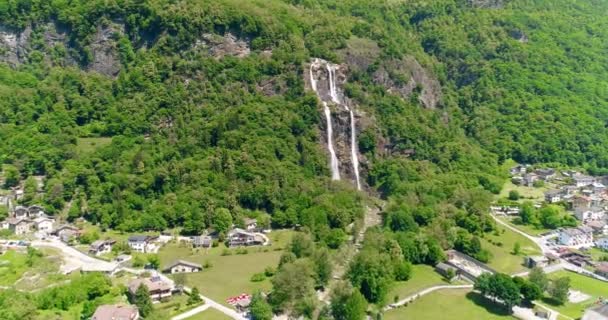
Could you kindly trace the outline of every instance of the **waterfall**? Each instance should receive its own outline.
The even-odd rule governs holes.
[[[333,131],[331,119],[331,112],[327,104],[327,101],[323,101],[323,97],[318,92],[317,80],[314,78],[313,67],[318,68],[324,63],[327,73],[328,85],[330,102],[342,107],[349,112],[350,118],[350,138],[351,160],[357,189],[361,190],[357,144],[356,135],[356,126],[354,113],[348,105],[340,100],[338,93],[336,82],[336,66],[326,61],[319,59],[314,59],[310,66],[309,72],[311,87],[312,89],[322,101],[324,106],[324,111],[327,123],[327,141],[331,159],[332,180],[340,180],[339,163],[333,145]]]
[[[361,190],[359,171],[359,164],[357,148],[356,137],[356,127],[354,113],[353,111],[349,109],[351,126],[351,152],[353,169],[355,174],[357,190]]]
[[[327,124],[327,141],[328,147],[330,154],[330,161],[332,176],[332,180],[340,180],[340,177],[338,161],[333,145],[333,131],[331,117],[331,113],[329,108],[326,102],[323,102],[324,110],[325,115]]]

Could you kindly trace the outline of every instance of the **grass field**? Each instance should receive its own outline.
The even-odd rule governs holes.
[[[500,218],[504,221],[510,224],[516,228],[530,235],[536,236],[540,236],[539,235],[553,230],[550,229],[540,228],[537,228],[531,225],[527,225],[519,224],[514,223],[512,218]]]
[[[408,281],[400,281],[395,283],[389,292],[388,297],[390,299],[398,298],[396,300],[405,298],[421,290],[432,286],[444,284],[448,284],[448,282],[444,280],[442,276],[435,272],[433,267],[426,265],[413,265],[412,276]]]
[[[208,309],[198,314],[188,318],[185,320],[230,320],[231,318],[216,310],[211,308]]]
[[[87,153],[91,152],[100,147],[105,146],[110,144],[112,140],[112,138],[104,137],[100,137],[96,138],[78,138],[76,148],[77,146],[77,151],[81,153]]]
[[[463,319],[488,320],[493,320],[514,319],[499,306],[492,303],[479,295],[468,290],[458,289],[451,289],[433,292],[414,301],[406,306],[386,312],[384,316],[385,320],[419,319],[432,320]]]
[[[237,254],[235,249],[227,249],[222,245],[216,248],[204,249],[192,249],[184,245],[170,244],[164,247],[159,253],[161,261],[161,266],[167,265],[178,259],[182,259],[202,264],[211,263],[211,267],[197,273],[186,275],[187,286],[196,286],[202,294],[228,306],[225,302],[227,298],[244,293],[253,293],[258,290],[268,291],[271,287],[269,279],[259,282],[250,281],[252,274],[261,273],[268,267],[276,268],[283,248],[287,245],[293,233],[292,231],[277,231],[269,234],[272,245],[265,247],[247,247],[247,254]],[[228,251],[232,253],[229,255],[222,255]]]
[[[181,295],[173,295],[170,300],[166,302],[158,303],[154,305],[154,309],[160,312],[164,315],[168,317],[174,316],[187,311],[200,305],[201,304],[190,305],[186,305],[189,297],[186,293]]]
[[[481,239],[482,247],[487,249],[492,253],[493,257],[488,264],[491,267],[500,272],[501,272],[510,274],[527,269],[523,266],[523,260],[526,255],[540,255],[541,253],[540,249],[529,239],[521,235],[499,225],[497,225],[498,235],[493,233],[487,234],[484,239]],[[512,254],[515,243],[520,243],[520,254],[516,255]]]
[[[42,257],[37,257],[33,258],[31,266],[28,263],[27,253],[10,250],[0,256],[0,285],[5,286],[13,286],[23,290],[30,290],[47,286],[55,281],[62,281],[65,277],[61,277],[56,274],[59,268],[60,260],[56,255],[56,251],[49,249],[44,249]]]
[[[533,187],[521,186],[513,184],[510,179],[505,182],[499,195],[496,196],[497,199],[508,198],[509,192],[513,190],[517,191],[521,197],[517,202],[532,201],[544,201],[544,192],[550,189],[550,186],[546,186],[537,188]]]
[[[568,302],[560,306],[553,304],[551,300],[547,299],[543,299],[543,303],[563,314],[570,317],[577,319],[582,316],[585,310],[600,297],[608,297],[608,283],[568,271],[559,271],[547,275],[552,279],[566,276],[571,279],[570,285],[572,290],[577,290],[593,297],[585,301],[576,304]]]

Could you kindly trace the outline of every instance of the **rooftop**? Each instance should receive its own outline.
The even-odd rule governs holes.
[[[96,310],[91,319],[94,320],[130,320],[135,319],[138,314],[138,310],[137,307],[129,305],[100,305]]]

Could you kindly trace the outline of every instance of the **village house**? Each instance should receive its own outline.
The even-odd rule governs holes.
[[[585,224],[585,225],[593,230],[594,235],[600,236],[603,235],[607,235],[608,233],[608,225],[605,221],[601,220],[593,220],[595,221],[590,221]]]
[[[535,173],[530,173],[523,176],[522,184],[526,186],[531,187],[535,184],[533,183],[539,180],[538,174],[537,176]]]
[[[546,203],[556,203],[561,201],[562,199],[562,191],[560,190],[550,190],[544,193]]]
[[[246,230],[252,232],[257,231],[258,228],[257,223],[257,219],[251,218],[248,218],[244,219],[244,225]]]
[[[608,237],[602,237],[604,238],[599,238],[595,240],[595,243],[596,247],[604,250],[608,250]]]
[[[256,233],[249,232],[239,228],[235,228],[228,233],[228,240],[229,246],[244,246],[259,245],[264,243],[264,239],[259,235],[254,234]]]
[[[41,206],[33,205],[27,208],[28,213],[28,217],[31,218],[42,217],[46,217],[46,215],[43,208]]]
[[[573,180],[574,180],[576,186],[580,188],[580,187],[584,187],[592,184],[595,182],[595,178],[593,177],[581,174],[577,174],[573,176]]]
[[[593,246],[593,231],[590,227],[582,226],[581,227],[571,228],[562,229],[559,233],[559,243],[565,246],[577,248]]]
[[[603,219],[605,215],[605,211],[600,209],[594,209],[596,210],[576,211],[575,212],[575,217],[579,220],[584,222],[589,221],[594,221]]]
[[[187,261],[181,260],[179,260],[164,268],[163,272],[172,274],[181,273],[187,273],[198,272],[202,271],[202,265],[195,263]]]
[[[160,277],[156,276],[150,278],[136,279],[129,282],[128,287],[129,293],[134,296],[136,292],[140,285],[146,286],[149,292],[151,300],[159,300],[163,298],[171,297],[173,288],[172,285],[164,281]]]
[[[539,178],[545,181],[548,181],[556,177],[556,173],[555,169],[550,168],[546,168],[544,169],[537,169],[535,172],[535,174],[537,174]]]
[[[78,238],[80,235],[80,231],[77,227],[69,225],[62,225],[53,231],[52,234],[56,235],[60,240],[66,243],[70,242],[73,238]]]
[[[435,271],[448,280],[451,281],[455,278],[458,277],[459,270],[455,267],[449,264],[443,262],[439,262],[435,267]],[[452,274],[449,273],[451,272]]]
[[[13,217],[17,219],[21,219],[28,218],[28,209],[22,206],[17,206],[13,211]]]
[[[131,249],[137,252],[144,253],[157,253],[159,249],[159,245],[156,243],[158,236],[139,235],[135,235],[128,238],[128,244]]]
[[[582,320],[608,320],[608,304],[607,304],[603,301],[598,304],[594,304],[593,306],[586,310],[581,319]]]
[[[195,236],[194,235],[192,243],[194,248],[199,247],[208,248],[212,247],[213,243],[213,238],[212,240],[211,236],[206,235],[203,235],[199,236]]]
[[[596,264],[595,268],[594,273],[602,277],[608,278],[608,262],[601,262],[597,264]]]
[[[138,309],[136,306],[128,305],[100,305],[96,310],[91,319],[92,320],[137,320],[140,318]]]
[[[48,233],[52,232],[55,220],[51,218],[44,216],[37,216],[33,221],[34,227],[35,225],[36,230]]]
[[[591,188],[593,192],[597,194],[602,193],[606,190],[606,186],[603,184],[599,182],[595,182],[588,186],[589,187]]]
[[[31,231],[32,223],[29,219],[25,218],[9,218],[11,219],[7,219],[8,223],[8,229],[12,231],[17,236],[26,234],[30,232]]]
[[[526,173],[528,165],[518,165],[513,167],[510,170],[510,174],[513,175],[522,175]]]
[[[110,253],[112,249],[112,246],[117,242],[114,240],[107,239],[105,240],[97,240],[92,243],[89,248],[89,254],[97,256],[108,253]]]

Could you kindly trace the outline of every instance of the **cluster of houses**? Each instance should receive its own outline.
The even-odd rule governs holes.
[[[6,219],[0,222],[0,229],[6,229],[10,230],[17,235],[22,235],[36,231],[47,233],[51,232],[55,223],[54,219],[46,215],[42,207],[34,205],[29,207],[18,206],[11,211]]]

